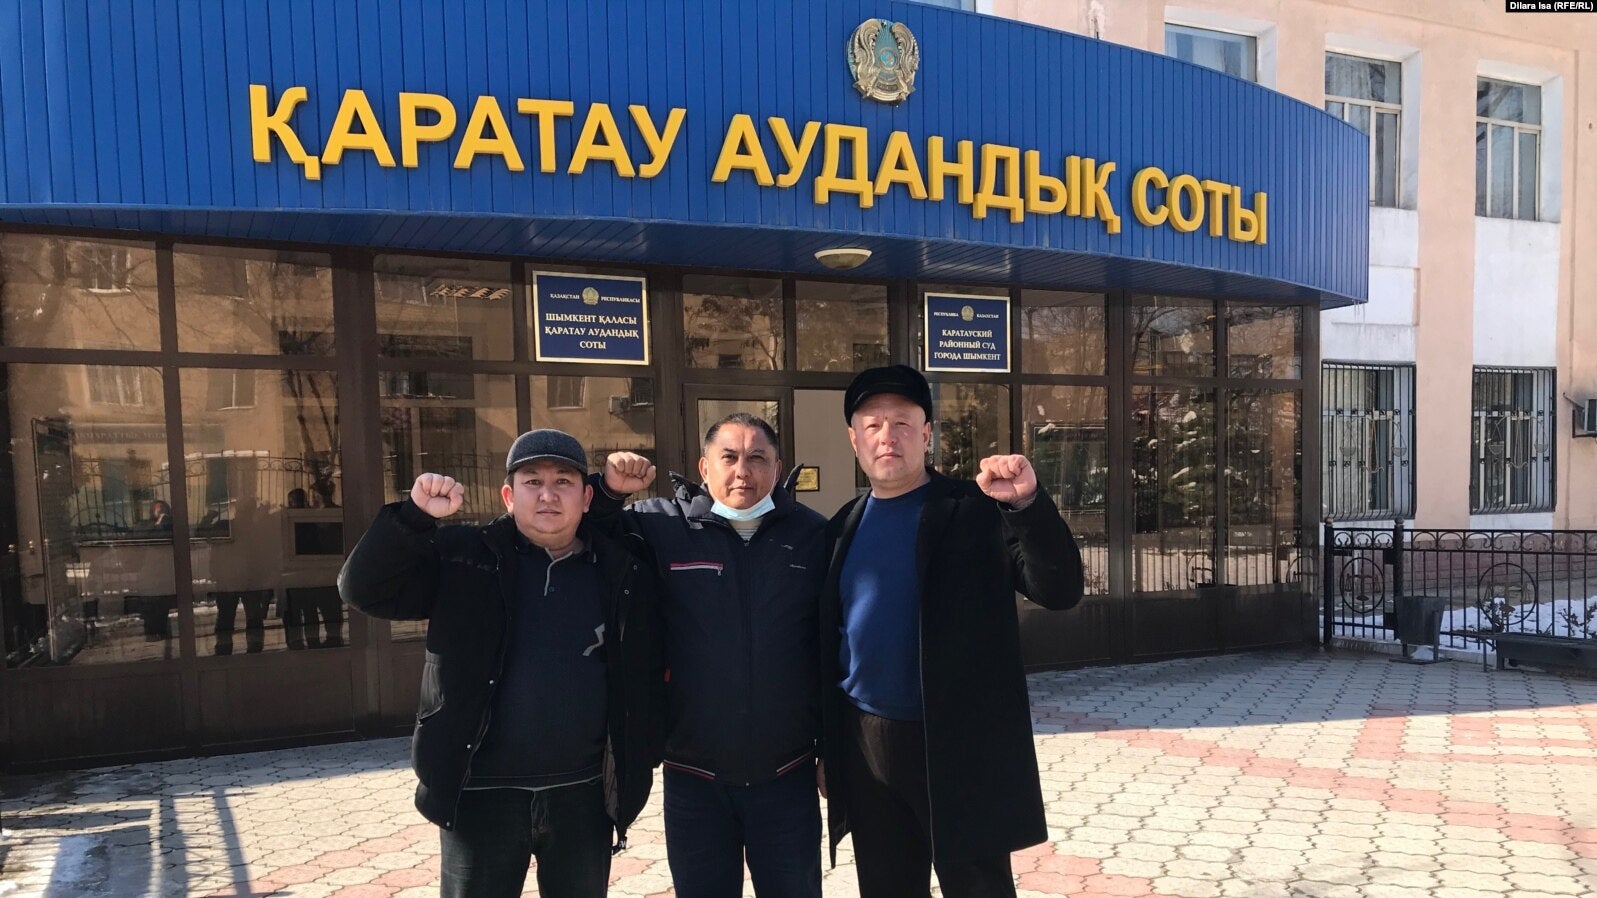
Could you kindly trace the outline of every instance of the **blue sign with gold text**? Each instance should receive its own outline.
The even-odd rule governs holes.
[[[1010,368],[1010,340],[1009,300],[1005,297],[926,293],[925,298],[925,349],[924,370],[950,372],[1008,372]]]

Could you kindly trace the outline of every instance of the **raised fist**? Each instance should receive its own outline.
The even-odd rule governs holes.
[[[980,460],[980,469],[975,479],[980,489],[989,497],[1018,509],[1029,505],[1037,490],[1036,472],[1023,454],[991,456]]]
[[[624,496],[644,489],[651,485],[656,476],[656,466],[646,458],[633,452],[619,451],[610,454],[607,458],[604,471],[604,486],[613,495]]]
[[[464,494],[464,487],[453,478],[445,475],[425,472],[416,479],[410,494],[412,502],[429,515],[438,519],[444,518],[457,512],[463,504]]]

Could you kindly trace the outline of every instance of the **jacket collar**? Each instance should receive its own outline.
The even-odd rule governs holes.
[[[485,543],[497,554],[501,556],[515,552],[522,544],[530,545],[530,541],[516,528],[513,517],[507,513],[482,526],[479,531]],[[578,528],[577,535],[583,546],[582,552],[591,558],[596,558],[602,550],[600,544],[608,541],[605,535],[589,525],[585,518]]]
[[[917,572],[923,586],[932,554],[941,543],[959,497],[958,482],[928,467],[927,497],[922,510],[917,538]],[[829,569],[836,587],[841,568],[868,503],[868,494],[856,498],[848,508],[840,535],[835,544]]]

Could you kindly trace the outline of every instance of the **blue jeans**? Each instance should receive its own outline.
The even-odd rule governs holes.
[[[441,830],[441,898],[519,898],[532,857],[537,856],[537,880],[540,894],[562,898],[604,898],[610,874],[612,823],[605,809],[602,787],[598,781],[538,791],[511,789],[470,790],[463,792],[454,830]]]
[[[820,817],[814,764],[801,764],[799,768],[771,781],[751,786],[725,785],[668,767],[664,771],[664,821],[669,863],[678,898],[736,898],[743,894],[743,871],[745,859],[757,894],[763,898],[818,898],[821,894]]]

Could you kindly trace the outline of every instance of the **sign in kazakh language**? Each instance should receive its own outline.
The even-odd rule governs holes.
[[[872,134],[866,126],[808,120],[796,129],[779,115],[766,118],[763,131],[749,114],[738,113],[729,121],[710,179],[715,184],[748,177],[760,186],[792,190],[806,175],[812,156],[820,149],[820,173],[810,179],[814,203],[825,206],[838,194],[852,197],[861,210],[874,207],[876,198],[898,190],[919,201],[942,202],[950,197],[981,220],[996,210],[1018,225],[1029,215],[1061,215],[1099,220],[1109,235],[1122,232],[1121,208],[1129,207],[1137,224],[1191,233],[1204,228],[1210,237],[1263,246],[1268,239],[1268,196],[1262,190],[1247,195],[1242,186],[1189,173],[1169,174],[1157,166],[1144,166],[1127,179],[1115,179],[1117,162],[1073,155],[1044,157],[1040,150],[932,136],[920,143],[905,131],[890,131],[880,153],[872,156]],[[310,181],[320,180],[324,167],[340,165],[349,153],[367,153],[381,167],[419,168],[422,152],[452,151],[454,169],[498,164],[511,173],[526,172],[530,154],[541,173],[580,176],[592,166],[609,165],[618,178],[656,178],[673,158],[688,109],[673,106],[663,117],[635,103],[620,117],[605,103],[593,103],[579,116],[572,100],[516,98],[511,114],[532,120],[534,139],[525,146],[513,135],[505,104],[491,94],[476,97],[463,127],[454,102],[441,94],[399,92],[397,121],[382,122],[363,89],[346,89],[319,152],[307,148],[294,124],[296,109],[310,98],[305,86],[288,87],[273,101],[265,84],[249,85],[252,151],[255,162],[270,163],[279,147]],[[627,121],[648,159],[634,158],[620,122]],[[562,146],[560,136],[578,133]]]
[[[925,351],[924,370],[950,372],[991,372],[1004,373],[1010,370],[1010,336],[1009,298],[1003,297],[926,293],[924,299],[925,321]]]
[[[598,363],[648,365],[648,324],[646,283],[643,278],[536,273],[533,278],[535,357],[538,361]]]

